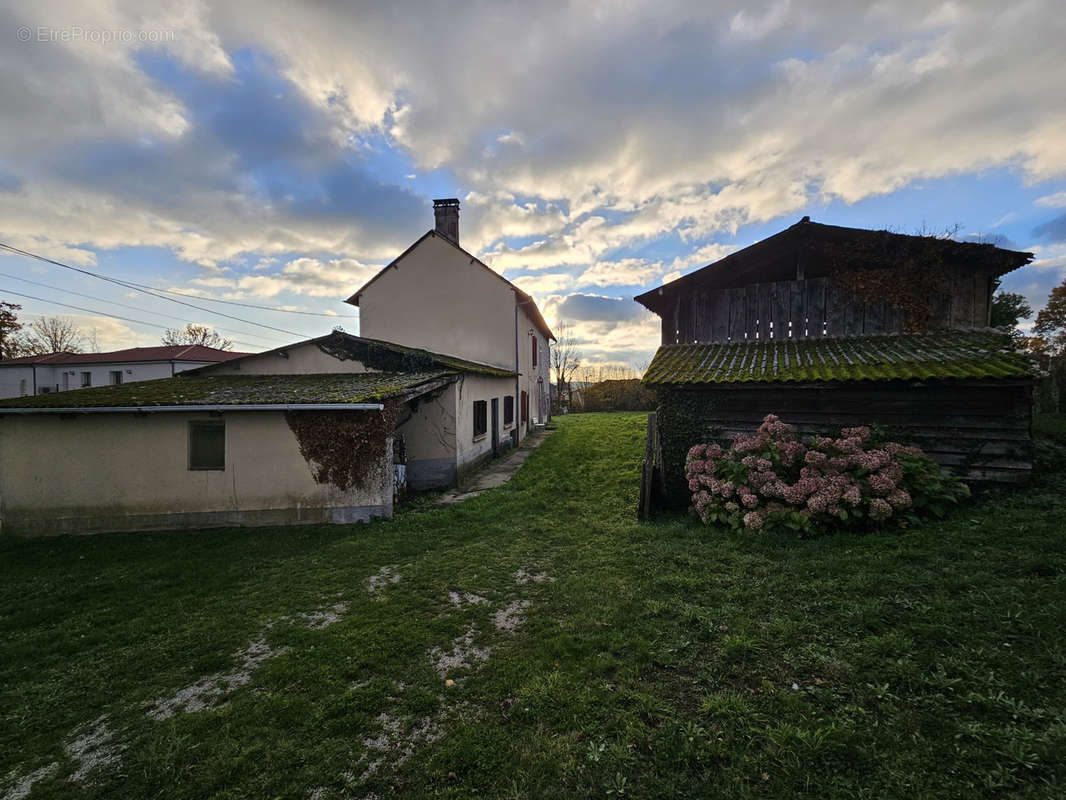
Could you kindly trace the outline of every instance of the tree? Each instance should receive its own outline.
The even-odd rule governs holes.
[[[1036,316],[1034,327],[1034,332],[1046,343],[1044,346],[1049,354],[1056,356],[1066,354],[1066,279],[1062,285],[1052,289],[1046,306]]]
[[[0,301],[0,358],[9,358],[21,355],[22,344],[18,332],[24,327],[18,320],[16,312],[21,311],[21,305]]]
[[[990,323],[992,327],[1008,331],[1015,339],[1022,338],[1022,333],[1018,329],[1018,322],[1022,319],[1028,319],[1032,314],[1032,309],[1024,296],[1017,293],[997,291],[992,298],[991,307]]]
[[[212,329],[206,326],[189,323],[182,329],[167,329],[161,340],[163,345],[173,346],[178,345],[200,345],[223,350],[231,350],[233,345],[231,340],[225,339]]]
[[[30,354],[39,354],[60,352],[75,353],[83,352],[85,345],[85,337],[72,318],[56,316],[54,317],[39,317],[30,323],[26,341]]]
[[[580,364],[580,354],[577,348],[577,342],[570,325],[564,322],[557,327],[557,336],[555,345],[551,349],[551,361],[555,374],[558,401],[561,407],[565,395],[567,409],[571,405],[572,397],[571,381]]]

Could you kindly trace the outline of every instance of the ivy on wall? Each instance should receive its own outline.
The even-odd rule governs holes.
[[[684,508],[690,500],[685,479],[685,461],[688,450],[694,443],[713,441],[721,432],[709,426],[706,420],[717,407],[714,392],[671,387],[655,387],[658,399],[657,418],[663,457],[663,473],[666,503],[671,506]]]
[[[387,437],[392,434],[403,408],[402,400],[385,401],[382,412],[328,412],[306,411],[286,412],[286,421],[296,437],[300,452],[311,469],[314,480],[320,484],[329,484],[341,490],[366,487],[380,470]]]

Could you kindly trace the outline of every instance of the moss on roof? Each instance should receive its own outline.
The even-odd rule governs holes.
[[[1027,377],[1031,374],[1031,360],[1013,347],[1009,336],[994,330],[938,331],[914,334],[755,341],[719,344],[703,343],[661,346],[643,378],[646,385],[725,384],[731,383],[863,381],[983,378],[1004,379]]]
[[[420,371],[443,368],[460,372],[486,375],[496,377],[514,377],[516,373],[512,370],[386,341],[354,336],[344,332],[337,331],[314,341],[323,352],[342,360],[357,360],[370,368],[390,372]]]
[[[426,382],[453,374],[445,370],[409,373],[354,373],[298,375],[181,375],[171,378],[134,382],[119,385],[43,394],[29,397],[0,399],[0,414],[3,408],[70,408],[269,404],[372,403],[404,393]]]

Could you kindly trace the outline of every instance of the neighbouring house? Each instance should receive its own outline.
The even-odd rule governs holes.
[[[658,412],[650,422],[648,463],[661,464],[661,477],[643,481],[642,505],[657,483],[660,505],[683,508],[690,500],[683,478],[684,455],[695,442],[730,442],[737,433],[753,431],[767,413],[776,413],[804,433],[830,433],[844,426],[878,424],[916,442],[933,458],[974,481],[1016,482],[1027,478],[1033,461],[1030,433],[1033,383],[1029,358],[1016,351],[1007,334],[988,327],[995,279],[1030,262],[1032,255],[982,244],[818,224],[805,217],[797,225],[634,299],[662,318],[661,345],[642,380],[658,394]]]
[[[435,226],[346,300],[360,309],[360,334],[366,337],[439,352],[517,372],[510,392],[518,423],[512,430],[512,444],[517,444],[533,424],[546,422],[550,416],[549,344],[555,338],[532,298],[459,245],[459,201],[455,198],[434,200]],[[501,408],[504,420],[508,414]]]
[[[102,353],[71,353],[61,352],[0,360],[0,397],[16,397],[171,377],[182,371],[246,355],[199,345],[174,346],[142,347]]]
[[[308,523],[349,523],[392,514],[396,461],[406,461],[409,483],[448,486],[465,464],[476,461],[488,438],[457,412],[462,405],[484,406],[490,394],[513,385],[514,373],[463,360],[338,333],[156,381],[0,400],[0,534],[27,535]]]

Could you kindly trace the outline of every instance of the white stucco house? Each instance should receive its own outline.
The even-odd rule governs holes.
[[[346,523],[391,515],[400,475],[412,489],[440,489],[462,482],[466,474],[517,442],[549,416],[549,342],[554,338],[531,298],[458,245],[458,200],[435,201],[437,224],[349,299],[361,309],[361,337],[337,331],[258,354],[235,354],[180,370],[174,358],[173,377],[133,382],[123,377],[100,386],[0,398],[0,536],[310,523]]]
[[[486,436],[475,434],[458,413],[497,381],[513,386],[512,372],[441,355],[338,333],[159,380],[0,400],[0,535],[29,535],[310,523],[350,523],[393,514],[395,462],[403,461],[425,486],[453,484],[461,468],[485,448]]]
[[[246,355],[199,345],[143,347],[100,353],[71,353],[61,352],[0,360],[0,397],[16,397],[171,377],[179,372]]]
[[[459,245],[459,201],[455,198],[434,200],[435,225],[346,301],[360,308],[360,336],[444,353],[516,371],[513,391],[502,394],[501,403],[511,395],[518,419],[514,442],[526,434],[532,424],[546,422],[550,415],[550,368],[549,345],[555,338],[531,297]]]

